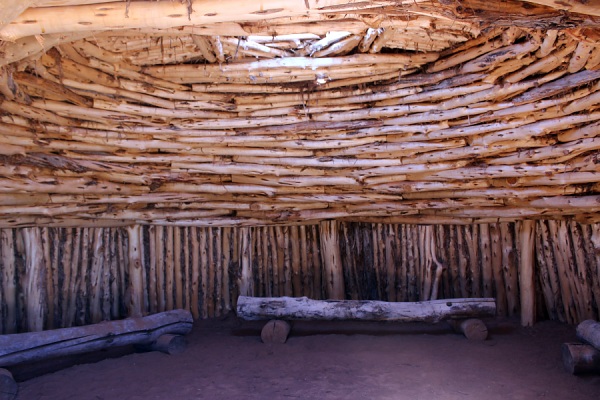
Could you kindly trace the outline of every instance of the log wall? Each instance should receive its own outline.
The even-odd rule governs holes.
[[[196,318],[218,317],[232,310],[240,292],[258,296],[306,296],[316,299],[328,298],[319,225],[224,228],[141,226],[130,228],[22,228],[0,230],[0,333],[7,333],[73,326],[120,318],[137,313],[146,314],[177,308],[189,309]],[[345,296],[349,299],[378,299],[390,301],[415,301],[435,298],[496,297],[499,315],[511,316],[519,313],[518,267],[519,263],[518,223],[422,226],[342,222],[337,227],[343,271]],[[536,222],[536,288],[538,317],[573,323],[600,316],[600,224],[590,225],[554,220]],[[132,240],[140,241],[140,248],[132,252]]]

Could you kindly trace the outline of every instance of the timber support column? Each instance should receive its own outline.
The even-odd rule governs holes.
[[[26,327],[28,331],[35,332],[44,330],[46,321],[47,302],[46,283],[46,273],[47,267],[45,261],[41,228],[24,228],[22,231],[22,238],[24,246],[26,258],[25,263],[25,272],[22,277],[23,281],[26,318],[27,323]]]
[[[521,225],[519,236],[521,255],[519,269],[519,282],[521,302],[521,322],[522,326],[532,326],[535,321],[535,278],[534,274],[535,268],[535,244],[534,240],[535,236],[535,226],[536,222],[532,220],[524,220]]]
[[[129,277],[128,291],[129,295],[128,317],[140,317],[143,315],[144,303],[144,287],[142,254],[142,234],[141,225],[127,226],[128,240],[128,253],[129,263],[128,267]]]
[[[325,276],[326,294],[329,299],[342,300],[345,298],[345,293],[344,278],[341,260],[341,255],[338,236],[338,225],[336,220],[329,220],[320,222],[320,249],[323,268]]]
[[[254,296],[254,283],[252,271],[252,246],[251,227],[243,227],[239,229],[240,241],[240,252],[241,274],[239,280],[239,287],[240,295],[247,296]]]

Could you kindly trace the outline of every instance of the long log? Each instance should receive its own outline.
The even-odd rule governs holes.
[[[114,347],[135,344],[152,344],[165,334],[185,335],[191,331],[193,321],[191,313],[185,310],[173,310],[141,318],[133,318],[116,321],[108,321],[93,325],[19,334],[0,335],[0,366],[11,366],[21,363],[99,350]]]
[[[496,306],[494,298],[464,299],[451,299],[417,302],[391,302],[360,300],[313,300],[306,297],[292,298],[293,297],[263,298],[239,296],[237,306],[237,315],[241,318],[247,320],[280,319],[303,320],[354,320],[377,321],[426,322],[437,322],[449,319],[478,317],[478,318],[495,316]]]
[[[578,325],[576,330],[578,338],[591,345],[600,351],[600,322],[592,320],[585,320]]]

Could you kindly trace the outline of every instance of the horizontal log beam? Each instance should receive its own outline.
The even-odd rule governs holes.
[[[473,317],[488,317],[495,316],[496,312],[495,300],[491,298],[473,299],[451,299],[420,302],[402,302],[398,303],[378,301],[356,300],[313,300],[306,297],[294,298],[289,297],[263,298],[240,296],[237,303],[237,315],[241,318],[247,320],[279,319],[302,320],[361,320],[370,321],[437,322],[449,319],[461,319]]]
[[[557,9],[580,14],[589,15],[600,16],[600,1],[596,0],[587,1],[571,0],[563,0],[559,1],[553,0],[526,0],[526,2],[545,6]]]
[[[298,17],[327,12],[333,10],[337,12],[348,12],[393,4],[393,1],[386,1],[353,3],[346,0],[295,0],[289,1],[273,0],[263,1],[260,6],[254,3],[236,0],[229,0],[214,2],[192,0],[188,2],[172,2],[168,1],[152,2],[120,2],[74,6],[30,8],[13,21],[0,32],[0,40],[14,40],[27,36],[68,32],[77,32],[99,30],[150,28],[157,28],[161,29],[184,26],[211,24],[223,22],[256,21],[278,18]]]

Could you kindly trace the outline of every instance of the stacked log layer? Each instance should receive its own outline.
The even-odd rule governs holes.
[[[88,37],[38,38],[44,46],[21,43],[3,47],[6,62],[0,73],[0,223],[2,227],[49,226],[120,226],[134,224],[193,226],[240,226],[310,224],[326,219],[368,222],[450,224],[513,221],[527,218],[576,219],[582,222],[597,222],[600,208],[598,156],[600,124],[600,46],[589,29],[549,30],[502,26],[481,28],[469,20],[454,21],[413,8],[403,20],[397,13],[377,26],[373,10],[355,14],[332,13],[327,24],[320,13],[304,26],[276,19],[269,25],[282,28],[269,36],[259,25],[210,25],[201,29],[189,25],[178,30],[147,29],[95,32]],[[256,30],[256,35],[243,35],[238,29]],[[428,37],[429,43],[417,44],[418,37]]]

